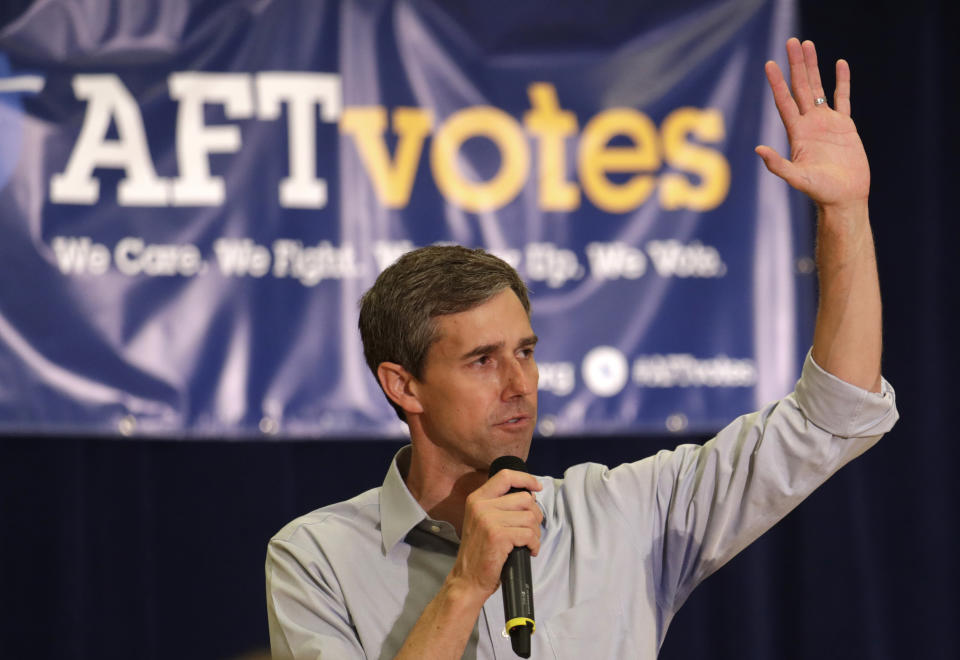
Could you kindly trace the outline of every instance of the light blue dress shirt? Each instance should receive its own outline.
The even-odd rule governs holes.
[[[673,616],[696,585],[773,525],[840,467],[867,449],[892,427],[898,417],[893,390],[885,380],[879,395],[854,387],[821,370],[809,355],[794,393],[734,422],[702,446],[687,445],[611,469],[594,463],[570,467],[561,479],[539,477],[544,489],[535,495],[544,514],[540,554],[531,560],[537,625],[532,641],[532,658],[655,659]],[[270,542],[266,562],[267,601],[273,659],[392,659],[453,566],[460,540],[449,523],[430,519],[406,488],[403,479],[409,459],[409,447],[394,458],[382,487],[302,516],[285,526]],[[463,657],[481,659],[516,659],[504,630],[502,597],[498,590],[484,605]]]

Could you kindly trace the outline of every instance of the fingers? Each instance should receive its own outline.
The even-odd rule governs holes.
[[[850,71],[849,64],[842,59],[837,61],[836,66],[836,87],[834,95],[834,109],[847,116],[851,115],[850,92]]]
[[[765,66],[765,72],[774,97],[775,103],[783,123],[785,127],[790,127],[799,115],[799,110],[792,96],[781,71],[778,65],[772,61],[768,61]]]
[[[790,86],[794,100],[801,115],[819,106],[814,101],[819,98],[826,100],[826,96],[821,79],[815,45],[810,39],[802,42],[795,38],[787,40],[786,47],[791,78]],[[849,67],[842,60],[837,63],[837,86],[834,97],[834,107],[838,109],[841,97],[845,98],[845,114],[849,115]],[[840,62],[843,62],[846,87],[842,90]],[[824,102],[820,106],[827,107]]]
[[[530,546],[532,550],[539,547],[539,541],[543,516],[539,508],[535,506],[533,510],[524,509],[516,510],[492,509],[481,510],[476,512],[477,528],[485,530],[487,535],[492,539],[501,539],[511,541],[503,547],[505,552],[514,547],[529,545],[529,541],[533,540],[534,544]]]
[[[816,50],[812,41],[807,40],[802,43],[803,58],[810,90],[814,98],[827,98],[822,85],[818,64]]]
[[[498,508],[502,510],[513,511],[526,510],[539,512],[540,510],[536,500],[532,493],[522,491],[504,495],[496,499]]]
[[[530,511],[517,511],[501,512],[496,518],[496,522],[505,538],[509,542],[508,549],[525,546],[529,548],[534,556],[539,552],[541,531],[540,526],[542,515],[537,508],[537,513]]]
[[[498,497],[507,493],[511,488],[515,488],[533,491],[538,491],[542,490],[542,486],[538,480],[532,474],[507,469],[500,471],[490,479],[482,486],[477,490],[485,497]]]
[[[530,493],[522,491],[491,498],[486,496],[479,489],[467,497],[467,511],[475,517],[488,516],[493,523],[509,526],[528,526],[532,528],[538,528],[543,519],[543,514],[534,496]]]
[[[539,529],[535,532],[526,527],[522,528],[515,528],[517,532],[511,541],[514,547],[525,547],[529,549],[532,556],[534,557],[538,556],[540,548],[540,534]]]
[[[801,113],[806,113],[814,107],[814,97],[811,91],[810,82],[808,78],[808,71],[805,61],[804,50],[799,40],[791,37],[787,42],[786,47],[791,80],[791,87],[794,99]]]
[[[533,494],[524,490],[510,493],[506,492],[511,488],[527,488],[531,490],[541,490],[543,486],[531,475],[525,473],[503,470],[467,497],[467,514],[471,517],[490,516],[492,522],[509,526],[516,526],[518,521],[523,525],[538,529],[544,516]]]
[[[502,493],[511,487],[528,488],[539,490],[543,487],[532,476],[524,473],[505,470],[492,477],[484,486],[476,490],[468,496],[466,511],[468,519],[475,520],[491,534],[501,528],[524,528],[529,530],[536,536],[538,545],[539,539],[540,525],[543,519],[543,514],[534,496],[530,492],[522,491],[510,493]],[[514,534],[515,530],[509,529],[505,533]],[[533,479],[534,483],[528,483],[527,478]]]

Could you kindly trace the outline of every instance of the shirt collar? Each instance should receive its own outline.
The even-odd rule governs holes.
[[[402,476],[409,470],[411,446],[407,445],[398,451],[391,463],[380,492],[380,515],[383,549],[386,554],[415,527],[428,517],[426,513],[409,491]]]

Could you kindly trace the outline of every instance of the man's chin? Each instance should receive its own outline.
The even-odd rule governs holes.
[[[526,460],[529,454],[535,427],[535,420],[531,418],[529,422],[522,425],[515,425],[504,428],[494,427],[494,434],[495,438],[490,447],[497,456],[491,456],[491,461],[499,456],[510,455]]]

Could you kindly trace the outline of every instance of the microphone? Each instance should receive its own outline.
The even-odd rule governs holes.
[[[525,547],[516,547],[510,552],[501,572],[501,587],[503,596],[505,617],[505,627],[510,636],[513,650],[519,657],[530,658],[530,636],[535,631],[532,578],[530,563],[530,549]],[[489,478],[493,476],[502,469],[529,472],[523,460],[514,456],[503,456],[494,460],[489,469]],[[511,488],[510,492],[530,492],[523,489]]]

